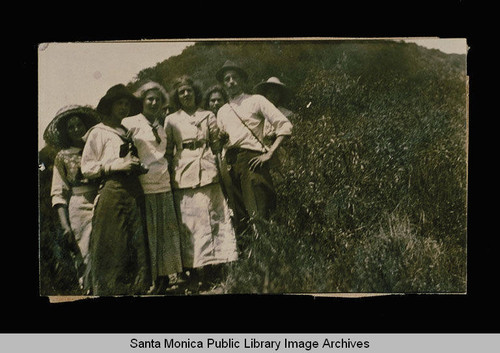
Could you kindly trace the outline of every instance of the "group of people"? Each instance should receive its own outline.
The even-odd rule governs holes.
[[[164,294],[173,282],[185,278],[190,292],[194,293],[221,280],[224,274],[225,265],[238,259],[240,238],[246,233],[258,231],[253,220],[269,218],[276,206],[276,196],[270,169],[279,147],[292,132],[291,113],[280,102],[290,94],[287,87],[274,76],[255,87],[255,94],[246,93],[248,74],[241,66],[227,60],[215,75],[219,84],[208,89],[204,95],[199,85],[190,76],[181,76],[173,82],[170,95],[160,83],[149,81],[132,93],[122,83],[111,87],[94,108],[83,106],[68,106],[59,111],[44,133],[45,141],[59,149],[54,162],[51,196],[65,239],[74,256],[81,288],[86,294],[101,295]]]

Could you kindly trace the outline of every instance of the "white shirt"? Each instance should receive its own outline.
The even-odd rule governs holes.
[[[229,135],[229,140],[225,148],[233,147],[237,147],[262,152],[266,151],[262,145],[253,135],[248,129],[249,127],[262,143],[263,142],[264,132],[264,122],[267,120],[275,130],[277,136],[287,135],[291,135],[293,126],[289,120],[271,102],[261,95],[250,95],[244,93],[232,99],[218,110],[217,117],[217,123],[221,131],[226,131]],[[247,129],[238,117],[238,114],[248,127]]]
[[[164,128],[156,120],[152,125],[149,121],[142,113],[138,115],[129,117],[122,119],[122,124],[128,129],[138,151],[138,156],[141,162],[149,171],[145,174],[139,175],[139,179],[143,188],[145,194],[150,194],[164,192],[171,190],[167,159],[165,158],[165,154],[167,143],[167,137]],[[160,143],[157,142],[153,129],[155,129],[160,139]]]
[[[174,188],[194,188],[204,186],[218,181],[218,173],[214,155],[209,145],[210,140],[214,139],[218,133],[215,115],[211,112],[199,108],[192,116],[181,109],[166,117],[165,122],[165,128],[168,142],[167,147],[167,152],[172,155],[174,151],[173,160],[174,178],[173,183]],[[183,143],[194,143],[195,141],[204,142],[203,147],[192,149],[183,149]]]
[[[120,147],[123,143],[123,141],[118,134],[125,136],[125,131],[122,129],[115,129],[102,123],[99,123],[91,128],[86,135],[86,143],[82,152],[81,171],[84,177],[91,179],[98,178],[109,172],[112,163],[119,158]]]

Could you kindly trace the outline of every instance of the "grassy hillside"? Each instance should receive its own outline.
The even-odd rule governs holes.
[[[295,134],[285,145],[287,157],[276,179],[279,201],[278,209],[271,222],[261,222],[266,233],[255,240],[251,234],[244,240],[248,245],[238,262],[232,265],[224,287],[228,293],[337,292],[466,292],[466,196],[467,192],[466,107],[466,58],[462,55],[449,55],[410,44],[391,41],[287,41],[257,42],[202,42],[188,48],[180,55],[139,72],[132,88],[147,79],[157,80],[169,88],[174,77],[187,73],[202,83],[205,88],[215,83],[214,74],[227,58],[242,64],[249,72],[249,88],[271,76],[277,76],[295,92],[288,107],[297,113],[293,120]]]

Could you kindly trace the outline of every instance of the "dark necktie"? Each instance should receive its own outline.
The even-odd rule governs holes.
[[[157,143],[159,144],[161,143],[161,139],[157,131],[158,127],[159,127],[158,125],[154,125],[150,124]]]

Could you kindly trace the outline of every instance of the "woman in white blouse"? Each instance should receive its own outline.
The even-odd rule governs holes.
[[[182,264],[180,252],[180,241],[178,223],[170,183],[170,179],[167,159],[165,157],[167,141],[166,134],[162,124],[163,108],[168,101],[168,94],[160,84],[151,81],[141,85],[134,94],[141,100],[143,106],[142,113],[123,119],[122,124],[127,127],[138,151],[139,158],[149,172],[138,176],[145,194],[145,211],[151,270],[153,285],[150,294],[162,294],[167,289],[169,282],[169,275],[173,277],[182,272]]]
[[[212,112],[199,108],[202,98],[201,89],[188,76],[183,76],[175,81],[172,97],[173,102],[181,108],[175,112],[167,116],[165,120],[165,128],[167,136],[167,158],[171,158],[172,172],[172,182],[177,210],[179,218],[181,235],[181,246],[183,266],[191,272],[191,289],[195,291],[199,289],[200,284],[209,284],[207,278],[209,270],[220,270],[220,266],[209,266],[231,262],[237,260],[237,252],[235,235],[231,221],[228,206],[221,189],[214,152],[211,147],[215,145],[218,134],[216,118]]]
[[[142,104],[123,84],[112,86],[100,101],[96,109],[102,116],[102,122],[90,129],[82,154],[81,169],[83,176],[90,179],[100,179],[101,185],[96,200],[92,224],[91,243],[91,270],[94,295],[126,295],[146,292],[150,285],[150,271],[148,267],[147,242],[143,217],[143,192],[138,176],[145,171],[139,160],[133,141],[128,137],[127,130],[121,123],[126,116],[135,115],[141,112]]]

